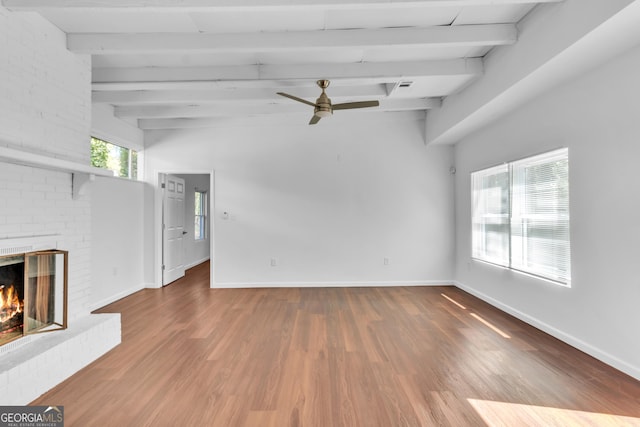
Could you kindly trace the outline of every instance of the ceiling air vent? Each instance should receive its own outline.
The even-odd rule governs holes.
[[[398,86],[400,87],[398,88],[406,88],[410,87],[413,83],[412,81],[401,81]]]

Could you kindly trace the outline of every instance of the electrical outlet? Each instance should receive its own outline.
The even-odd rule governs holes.
[[[384,265],[390,265],[391,262],[389,258],[387,257],[385,257],[383,263],[384,261]]]
[[[277,266],[278,263],[276,258],[271,258],[270,261],[270,266],[273,267]]]

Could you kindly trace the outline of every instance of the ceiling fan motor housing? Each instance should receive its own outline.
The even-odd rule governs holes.
[[[331,101],[325,93],[323,87],[323,92],[317,100],[314,110],[314,114],[319,117],[327,117],[333,114]]]

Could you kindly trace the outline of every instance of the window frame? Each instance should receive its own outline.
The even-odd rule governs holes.
[[[571,239],[570,232],[571,224],[569,207],[570,203],[569,150],[565,147],[530,156],[498,165],[474,171],[470,173],[471,211],[470,215],[471,223],[471,259],[534,277],[566,287],[571,287]],[[523,192],[521,187],[518,187],[518,192],[514,196],[514,167],[520,168],[524,165],[545,165],[559,160],[567,162],[566,169],[566,210],[563,214],[556,210],[556,215],[551,215],[552,225],[550,229],[554,235],[556,230],[562,230],[562,222],[566,221],[566,233],[567,237],[565,250],[566,254],[564,268],[560,267],[559,271],[564,270],[565,274],[554,274],[541,272],[542,269],[533,267],[529,269],[523,266],[522,260],[514,261],[514,241],[518,239],[522,242],[523,237],[514,232],[514,222],[519,218],[514,213],[514,204],[526,202],[527,197],[531,197],[529,193]],[[480,196],[476,193],[478,186],[475,180],[492,175],[491,172],[506,168],[508,175],[508,209],[506,227],[507,258],[501,260],[495,257],[486,256],[486,251],[479,255],[477,249],[479,244],[486,245],[486,236],[484,229],[481,235],[476,231],[479,223],[477,219],[483,217],[477,213],[478,198],[487,198],[486,194]],[[550,243],[558,244],[562,247],[562,239],[553,239]],[[524,241],[535,243],[532,238],[526,236]],[[560,201],[557,196],[550,201],[556,204]],[[556,267],[550,263],[545,267]]]

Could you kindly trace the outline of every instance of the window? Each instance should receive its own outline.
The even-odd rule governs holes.
[[[568,150],[562,149],[472,173],[472,257],[481,260],[552,280],[564,284],[570,284],[570,242]]]
[[[100,139],[93,137],[91,139],[91,166],[107,169],[114,171],[116,176],[134,179],[137,179],[138,153],[134,150],[115,145]]]
[[[486,261],[501,265],[508,265],[509,255],[509,169],[507,165],[503,165],[472,174],[472,201],[473,221],[472,234],[473,247],[472,256]]]
[[[194,205],[195,209],[194,230],[194,234],[195,240],[201,240],[206,239],[206,211],[207,201],[206,192],[199,191],[195,190],[195,201]]]

